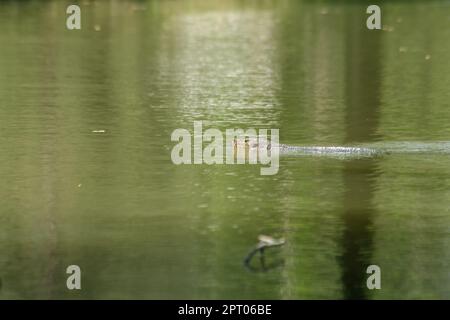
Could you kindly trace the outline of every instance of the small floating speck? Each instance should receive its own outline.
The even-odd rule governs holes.
[[[101,26],[97,24],[97,25],[94,26],[94,30],[97,31],[101,31]]]
[[[399,52],[403,53],[408,51],[408,49],[409,48],[405,47],[401,46],[403,47],[399,47]]]
[[[391,32],[395,30],[393,26],[392,26],[387,25],[383,26],[383,31]]]
[[[217,231],[219,227],[216,225],[212,224],[212,225],[207,226],[208,229],[213,232]]]
[[[131,7],[132,11],[143,11],[147,9],[145,6],[134,5]]]
[[[428,53],[425,57],[425,60],[430,60],[431,59],[431,55],[429,54]]]
[[[81,188],[82,186],[81,182],[79,185],[78,183],[78,188]]]
[[[106,130],[92,130],[92,133],[106,133]]]

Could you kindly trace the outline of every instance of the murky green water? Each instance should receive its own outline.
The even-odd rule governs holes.
[[[34,298],[260,298],[283,299],[324,298],[450,298],[450,155],[440,154],[393,154],[383,157],[347,160],[318,157],[282,157],[278,175],[261,177],[258,165],[172,165],[170,133],[178,127],[192,130],[193,120],[203,120],[207,126],[220,128],[280,128],[281,142],[298,145],[344,145],[412,141],[450,141],[450,4],[443,2],[389,2],[382,5],[383,32],[365,29],[366,5],[307,1],[86,1],[82,2],[82,31],[68,31],[65,27],[67,1],[5,1],[0,6],[0,299]],[[241,263],[261,233],[286,238],[285,246],[266,252],[267,271],[263,272],[255,258],[251,271]],[[82,291],[69,291],[66,287],[66,266],[78,264],[82,271]],[[382,290],[366,289],[366,267],[372,264],[381,266]]]

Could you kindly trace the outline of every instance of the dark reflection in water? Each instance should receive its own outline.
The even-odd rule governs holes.
[[[346,208],[342,217],[344,225],[344,229],[342,237],[342,244],[343,250],[341,259],[342,269],[342,283],[345,298],[352,299],[361,299],[367,297],[366,278],[367,278],[366,269],[368,265],[377,263],[371,261],[372,255],[373,233],[373,218],[375,214],[375,210],[372,205],[373,191],[373,174],[376,168],[376,160],[368,160],[366,161],[351,161],[345,165],[344,172],[344,184],[346,187],[343,201]],[[355,170],[359,173],[355,175]]]
[[[359,28],[362,18],[359,13],[364,10],[365,6],[356,6],[348,10],[346,14],[346,62],[347,66],[346,81],[346,124],[345,128],[346,136],[346,143],[351,144],[360,141],[368,142],[374,140],[378,123],[378,115],[380,104],[380,72],[381,66],[380,55],[382,45],[380,37],[381,33],[377,31],[373,32]],[[374,185],[377,163],[377,159],[370,159],[365,161],[357,160],[346,162],[343,169],[345,190],[343,198],[345,211],[342,217],[344,228],[342,239],[343,252],[341,257],[342,271],[342,281],[344,297],[348,299],[362,299],[367,297],[366,272],[367,266],[374,263],[371,259],[373,247],[373,218],[376,212],[373,207]]]

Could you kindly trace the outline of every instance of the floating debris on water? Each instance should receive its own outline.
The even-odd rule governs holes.
[[[148,8],[146,6],[142,5],[133,5],[131,8],[132,11],[144,11]]]
[[[425,60],[430,60],[431,59],[431,55],[429,54],[428,53],[425,57]]]
[[[101,130],[92,130],[92,133],[106,133],[106,130],[105,130],[99,129]]]
[[[285,242],[284,238],[276,239],[270,236],[263,235],[259,235],[258,238],[259,242],[260,241],[259,245],[268,246],[276,246],[284,244]]]
[[[285,244],[285,242],[284,238],[276,239],[270,236],[264,235],[259,235],[258,238],[259,241],[257,245],[250,252],[245,259],[245,264],[248,264],[251,260],[254,255],[258,252],[262,255],[264,254],[264,249],[266,248],[280,246]]]

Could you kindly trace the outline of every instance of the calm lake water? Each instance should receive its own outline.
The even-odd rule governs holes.
[[[303,1],[82,1],[82,31],[69,31],[65,27],[67,1],[1,1],[0,7],[0,299],[205,298],[257,299],[352,298],[383,299],[450,298],[450,154],[393,154],[377,158],[345,160],[322,157],[281,157],[278,175],[260,176],[260,165],[174,165],[171,161],[171,132],[178,127],[192,130],[194,120],[204,120],[205,126],[220,128],[280,128],[280,142],[295,145],[365,145],[407,141],[429,142],[450,140],[450,3],[435,1],[388,2],[382,5],[383,31],[369,31],[365,26],[367,16],[364,4]],[[249,270],[242,261],[262,233],[285,238],[286,245],[266,251],[266,271],[255,258]],[[82,291],[66,290],[67,265],[80,265],[82,272]],[[366,289],[366,268],[373,264],[381,266],[381,290]]]

